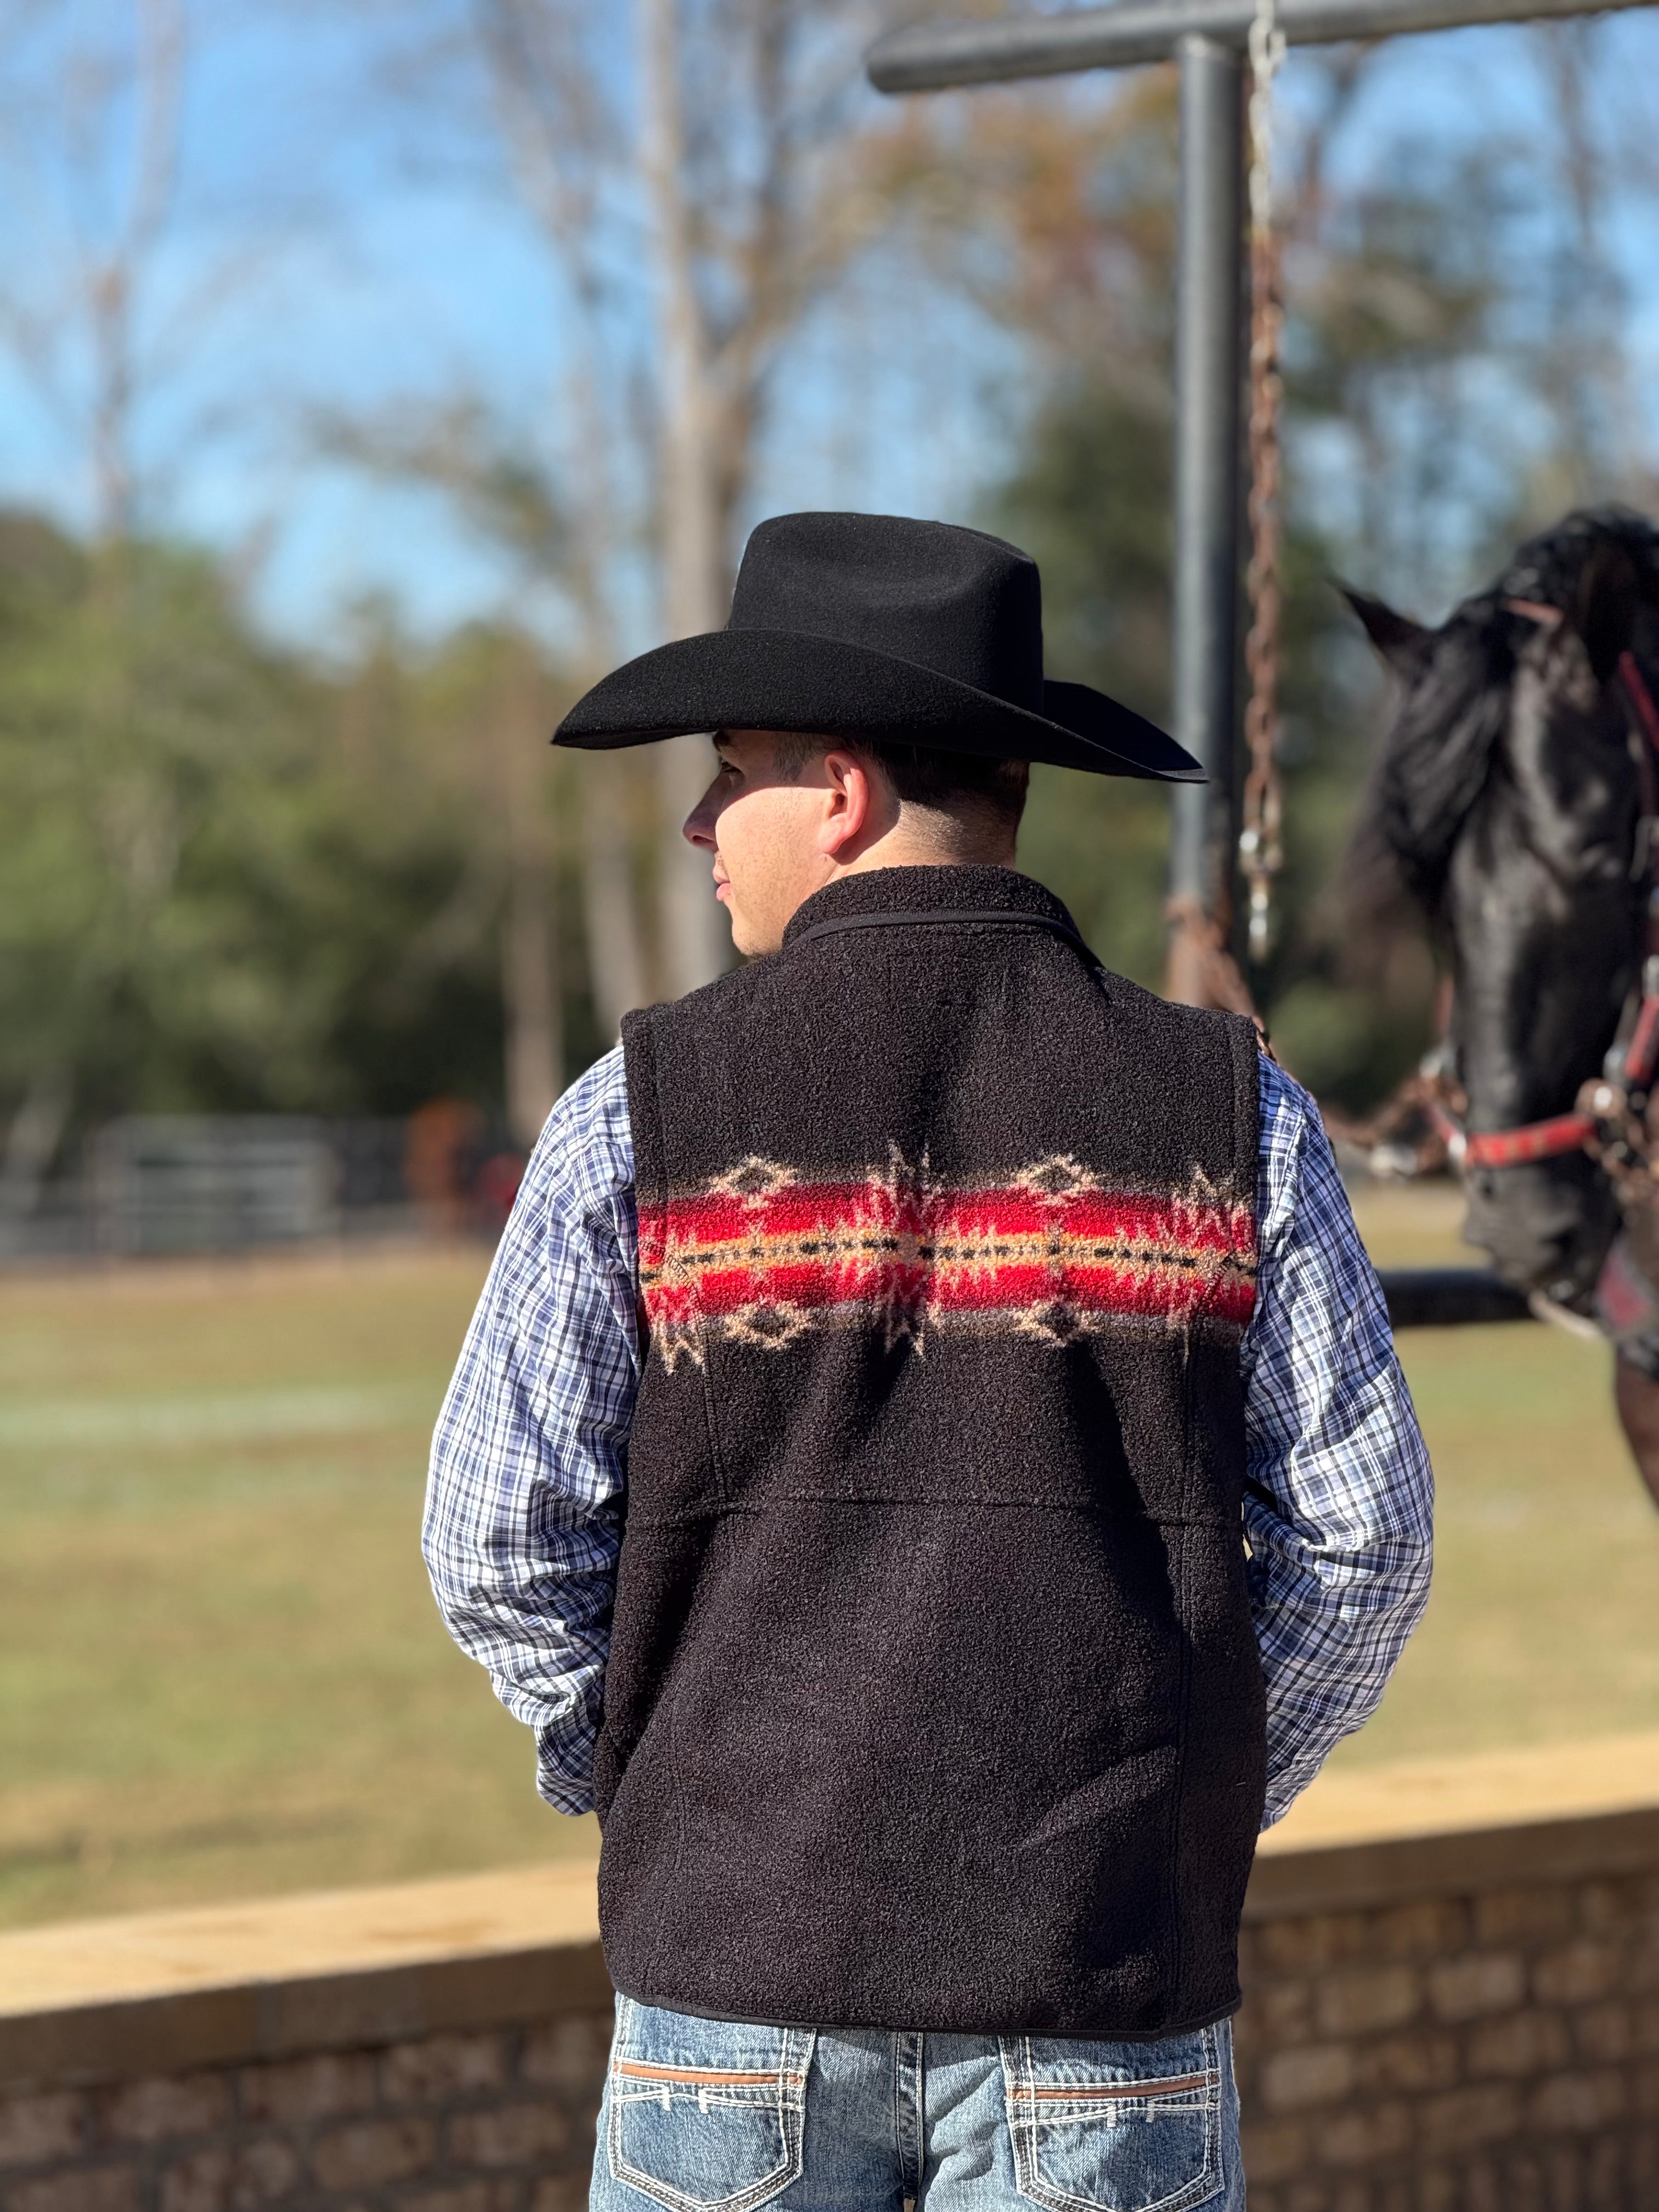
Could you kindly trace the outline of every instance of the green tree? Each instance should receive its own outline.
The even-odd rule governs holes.
[[[1055,676],[1097,684],[1157,720],[1166,714],[1169,682],[1168,574],[1170,552],[1170,422],[1167,410],[1138,407],[1120,391],[1081,379],[1061,387],[1034,421],[1019,466],[988,508],[988,522],[1034,554],[1044,580],[1045,660]],[[1066,899],[1086,936],[1109,964],[1154,988],[1163,969],[1168,831],[1168,794],[1152,785],[1037,768],[1022,839],[1023,863]]]
[[[284,1110],[397,1113],[440,1093],[514,1109],[527,1134],[567,1072],[603,1044],[581,972],[543,977],[547,1074],[514,1073],[503,1011],[519,968],[558,943],[560,910],[574,906],[574,860],[560,808],[570,769],[544,750],[567,687],[527,633],[479,625],[417,650],[384,617],[366,616],[345,665],[325,672],[260,635],[224,572],[204,554],[154,541],[118,540],[91,551],[37,519],[0,519],[0,1094],[13,1194],[37,1179],[67,1127],[128,1110]]]

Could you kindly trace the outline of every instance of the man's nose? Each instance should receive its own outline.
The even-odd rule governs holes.
[[[714,851],[716,846],[715,830],[719,811],[717,801],[719,788],[717,781],[711,781],[683,823],[681,835],[693,846]]]

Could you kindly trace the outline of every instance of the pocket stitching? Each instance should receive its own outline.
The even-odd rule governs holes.
[[[1215,2074],[1209,2071],[1180,2075],[1078,2084],[1073,2086],[1022,2084],[1019,2094],[1029,2100],[1141,2103],[1153,2101],[1175,2103],[1186,2094],[1201,2089],[1207,2092],[1219,2086]]]
[[[785,2090],[804,2088],[804,2076],[770,2068],[729,2069],[659,2066],[644,2062],[629,2062],[619,2059],[613,2061],[613,2071],[626,2079],[696,2087],[720,2086],[766,2087],[776,2084]]]
[[[648,2087],[611,2096],[605,2148],[614,2177],[669,2208],[669,2212],[752,2212],[798,2180],[804,2167],[804,2109],[805,2084],[814,2038],[808,2031],[801,2051],[802,2032],[785,2029],[779,2068],[765,2069],[765,2081],[774,2087],[784,2156],[777,2166],[744,2188],[717,2199],[693,2197],[625,2158],[621,2147],[620,2118],[623,2106],[655,2097]],[[763,2100],[729,2094],[709,2100],[735,2109],[756,2109]],[[621,2052],[613,2055],[610,2069],[611,2081],[629,2078],[622,2073]],[[672,2076],[660,2087],[672,2087]]]
[[[1030,2037],[1000,2039],[1005,2084],[1005,2104],[1014,2159],[1016,2186],[1021,2195],[1049,2212],[1124,2212],[1124,2209],[1073,2193],[1042,2175],[1038,2161],[1037,2129],[1062,2118],[1058,2114],[1043,2114],[1039,2120],[1035,2062]],[[1205,2125],[1201,2172],[1163,2197],[1132,2209],[1133,2212],[1187,2212],[1221,2185],[1217,2123],[1221,2104],[1220,2056],[1212,2028],[1200,2031],[1206,2061],[1202,2078],[1208,2092],[1201,2102],[1183,2102],[1141,2095],[1111,2096],[1115,2084],[1088,2084],[1082,2093],[1097,2103],[1166,2103],[1171,2114],[1202,2115]],[[1121,2087],[1132,2091],[1157,2089],[1157,2080],[1144,2083],[1125,2082]],[[1065,2116],[1080,2119],[1095,2114]]]

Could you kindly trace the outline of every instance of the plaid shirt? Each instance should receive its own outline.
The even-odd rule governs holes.
[[[459,1646],[488,1669],[499,1698],[537,1734],[540,1793],[558,1810],[587,1811],[625,1503],[627,1449],[640,1364],[634,1170],[621,1048],[598,1061],[560,1100],[540,1137],[476,1312],[434,1436],[423,1533],[424,1553],[443,1618]],[[1316,1108],[1303,1089],[1265,1057],[1261,1063],[1256,1304],[1240,1351],[1246,1386],[1248,1583],[1267,1694],[1267,1824],[1280,1817],[1340,1740],[1369,1718],[1428,1596],[1433,1480],[1382,1304]]]

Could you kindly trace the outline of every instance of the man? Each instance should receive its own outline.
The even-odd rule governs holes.
[[[1164,735],[1098,693],[1043,679],[1037,571],[1017,550],[977,532],[888,518],[796,514],[754,532],[725,632],[671,644],[611,675],[572,710],[559,741],[610,746],[712,728],[718,772],[687,825],[750,964],[675,1005],[646,1010],[550,1117],[477,1314],[434,1443],[426,1554],[449,1628],[538,1738],[542,1794],[558,1808],[601,1814],[600,1915],[619,2009],[593,2175],[595,2212],[781,2211],[1240,2211],[1243,2200],[1230,2047],[1240,1911],[1255,1838],[1371,1711],[1427,1594],[1431,1479],[1380,1302],[1316,1113],[1237,1018],[1170,1006],[1097,968],[1059,902],[1012,867],[1028,763],[1191,781],[1197,765]]]

